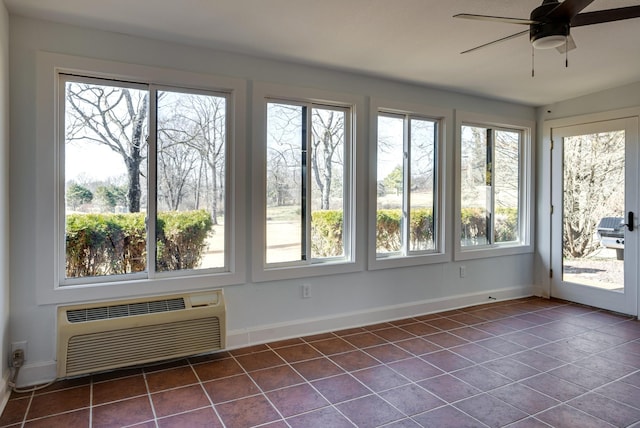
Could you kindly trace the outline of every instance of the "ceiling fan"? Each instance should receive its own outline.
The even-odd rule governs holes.
[[[461,52],[462,54],[472,52],[485,47],[521,36],[528,33],[533,48],[538,49],[557,48],[562,54],[576,47],[570,33],[570,28],[614,21],[623,20],[640,17],[640,6],[632,6],[581,13],[580,12],[595,0],[565,0],[561,2],[557,0],[543,0],[542,4],[531,11],[530,19],[524,19],[484,15],[468,14],[464,13],[453,16],[459,18],[516,24],[529,26],[529,29]]]

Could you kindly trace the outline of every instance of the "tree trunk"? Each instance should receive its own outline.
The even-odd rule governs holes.
[[[132,142],[130,150],[129,157],[125,159],[129,181],[129,191],[128,195],[129,205],[129,213],[139,212],[141,207],[141,195],[142,195],[140,183],[140,166],[143,160],[142,151],[142,145],[146,142],[143,134],[144,122],[147,116],[148,95],[145,95],[145,102],[142,103],[142,107],[136,114],[132,135]]]
[[[127,196],[129,204],[129,212],[134,213],[139,212],[141,207],[140,200],[141,202],[140,170],[140,164],[141,160],[139,156],[137,160],[132,158],[126,158],[125,161],[127,168],[129,187]]]

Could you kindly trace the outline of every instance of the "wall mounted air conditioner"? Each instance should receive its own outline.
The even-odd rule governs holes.
[[[226,332],[226,309],[222,290],[166,296],[85,304],[58,307],[57,377],[65,377],[176,358],[219,350],[225,348]]]

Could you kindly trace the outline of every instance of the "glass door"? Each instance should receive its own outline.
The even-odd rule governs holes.
[[[638,285],[637,281],[638,241],[638,122],[637,117],[556,128],[552,129],[552,140],[554,144],[552,155],[552,267],[551,296],[619,312],[634,315],[638,314],[637,301]]]

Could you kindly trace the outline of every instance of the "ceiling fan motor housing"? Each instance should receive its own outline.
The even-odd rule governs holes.
[[[534,47],[540,49],[553,48],[563,43],[570,33],[570,22],[565,22],[562,20],[550,20],[547,15],[560,4],[557,0],[544,0],[542,5],[536,8],[531,13],[530,20],[538,22],[530,25],[530,40]]]

